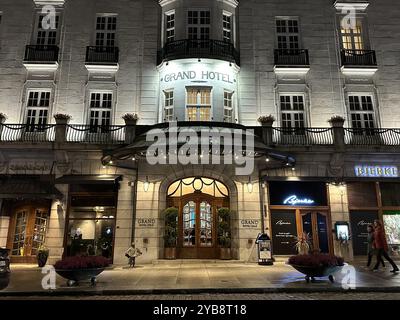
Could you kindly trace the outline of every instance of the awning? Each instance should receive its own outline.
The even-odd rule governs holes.
[[[114,184],[120,181],[123,178],[119,175],[65,175],[55,180],[55,184]]]
[[[0,177],[0,199],[22,199],[20,198],[29,199],[62,199],[63,197],[62,193],[55,187],[52,181],[44,181],[39,178],[35,177],[20,177],[6,176],[4,177]]]

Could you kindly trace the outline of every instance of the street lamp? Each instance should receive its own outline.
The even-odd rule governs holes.
[[[148,176],[146,176],[146,181],[145,181],[143,186],[144,192],[148,192],[150,184],[148,180]]]

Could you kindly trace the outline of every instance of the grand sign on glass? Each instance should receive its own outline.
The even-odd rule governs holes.
[[[373,166],[367,165],[358,165],[354,167],[355,171],[355,175],[358,177],[379,177],[390,178],[399,177],[398,170],[399,169],[395,166],[383,166],[377,165]]]

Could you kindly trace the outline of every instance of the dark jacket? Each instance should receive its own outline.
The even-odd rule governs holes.
[[[375,249],[374,246],[374,232],[372,231],[373,232],[369,232],[367,236],[367,240],[368,246],[367,252],[368,254],[372,254]]]
[[[374,233],[374,247],[377,249],[383,249],[386,251],[388,251],[388,246],[383,229],[382,227],[376,227]]]

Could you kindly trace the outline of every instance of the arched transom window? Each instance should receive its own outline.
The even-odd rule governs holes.
[[[227,187],[219,181],[212,179],[200,177],[190,177],[176,181],[169,186],[168,191],[168,197],[179,197],[196,192],[200,192],[216,197],[220,197],[222,198],[230,196]]]

